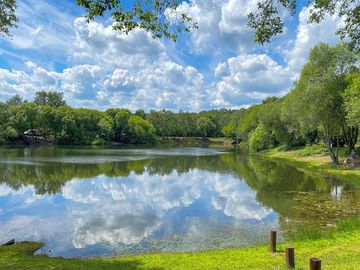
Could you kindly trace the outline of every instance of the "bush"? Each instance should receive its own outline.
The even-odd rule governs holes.
[[[270,137],[267,133],[264,127],[260,125],[255,130],[250,133],[249,140],[249,146],[250,150],[257,151],[259,151],[267,149],[270,147]]]
[[[5,144],[10,142],[18,138],[18,134],[16,130],[13,127],[9,126],[4,129],[0,127],[0,144]]]
[[[322,144],[313,144],[315,145],[308,146],[300,150],[299,149],[298,155],[303,157],[310,156],[322,155],[326,154],[327,151],[325,146]]]
[[[244,151],[245,152],[249,151],[249,145],[247,141],[241,141],[238,146],[238,148],[240,151]]]
[[[106,144],[106,141],[104,139],[100,138],[99,134],[98,136],[97,134],[95,138],[92,142],[92,145],[102,145]]]

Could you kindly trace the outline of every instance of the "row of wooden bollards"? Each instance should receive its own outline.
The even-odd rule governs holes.
[[[289,268],[295,268],[295,248],[293,247],[286,247],[285,257],[286,265]],[[271,229],[270,234],[270,251],[275,254],[276,250],[277,236],[277,231]],[[321,260],[316,258],[310,258],[310,270],[321,270]]]

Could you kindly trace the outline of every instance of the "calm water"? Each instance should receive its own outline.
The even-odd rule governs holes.
[[[231,246],[253,245],[267,241],[269,229],[276,228],[285,237],[306,227],[328,227],[344,216],[358,215],[360,211],[360,193],[358,188],[335,179],[318,175],[309,175],[293,167],[223,150],[200,148],[152,149],[107,149],[46,147],[42,148],[0,148],[0,242],[10,239],[42,241],[47,244],[40,252],[53,256],[80,257],[161,251],[165,252],[192,251]]]

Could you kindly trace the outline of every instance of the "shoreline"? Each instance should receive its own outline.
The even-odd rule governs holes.
[[[17,146],[21,147],[34,146],[147,146],[145,145],[154,146],[160,146],[164,145],[165,146],[173,144],[176,146],[186,145],[189,144],[201,146],[205,145],[226,146],[232,146],[232,140],[224,137],[215,137],[217,138],[207,137],[204,138],[200,137],[159,137],[156,142],[149,144],[141,144],[121,142],[111,141],[105,144],[98,145],[86,144],[59,144],[54,141],[49,142],[49,139],[40,139],[36,138],[33,142],[29,142],[29,140],[19,139],[9,144],[0,144],[0,146]]]
[[[326,154],[322,154],[306,155],[306,156],[299,154],[306,148],[302,148],[284,151],[274,148],[275,149],[266,150],[256,153],[250,154],[258,157],[295,166],[300,170],[306,171],[310,171],[314,173],[331,176],[344,178],[345,181],[352,180],[358,180],[359,182],[356,184],[360,184],[360,167],[359,160],[355,166],[351,165],[346,165],[341,162],[346,158],[343,156],[339,156],[340,163],[336,165],[331,163],[330,157]]]

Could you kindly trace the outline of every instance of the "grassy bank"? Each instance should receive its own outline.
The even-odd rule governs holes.
[[[224,137],[215,137],[213,138],[209,137],[205,138],[199,137],[164,137],[166,138],[161,138],[158,140],[158,144],[162,145],[179,146],[202,146],[227,147],[231,147],[232,145],[232,141]]]
[[[280,148],[276,148],[260,152],[256,154],[264,158],[278,160],[290,164],[296,165],[297,168],[304,170],[311,170],[317,173],[319,173],[331,175],[338,176],[345,180],[360,180],[360,165],[359,160],[355,166],[351,165],[347,165],[343,164],[343,160],[347,157],[347,152],[345,148],[340,148],[339,155],[339,164],[337,165],[332,164],[331,160],[325,149],[322,145],[314,145],[314,146],[285,151]]]
[[[45,256],[33,256],[34,252],[41,247],[41,243],[24,242],[13,246],[5,247],[0,247],[0,269],[25,269],[29,270],[66,269],[97,269],[125,269],[148,269],[152,270],[173,269],[260,269],[266,270],[275,269],[286,269],[284,263],[284,251],[286,244],[282,244],[278,246],[278,252],[272,255],[268,250],[267,245],[248,248],[235,248],[195,253],[163,254],[153,254],[123,257],[88,259],[74,259],[52,258]],[[309,269],[309,258],[314,256],[322,259],[323,269],[341,270],[348,269],[359,269],[360,261],[360,230],[349,233],[338,233],[328,237],[317,240],[304,240],[291,243],[287,243],[295,247],[296,259],[296,269]]]

